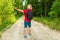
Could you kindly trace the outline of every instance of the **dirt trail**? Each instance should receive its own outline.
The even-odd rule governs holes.
[[[60,32],[55,31],[50,29],[44,25],[33,20],[32,21],[32,35],[30,39],[27,39],[28,40],[60,40]],[[23,20],[25,18],[21,17],[16,23],[11,26],[12,27],[8,29],[3,33],[2,38],[4,40],[27,40],[25,39],[24,38],[23,36],[25,35],[23,35],[24,33]]]

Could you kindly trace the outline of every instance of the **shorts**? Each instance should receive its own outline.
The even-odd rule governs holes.
[[[31,27],[31,22],[28,22],[24,21],[24,28],[30,27],[29,28]]]

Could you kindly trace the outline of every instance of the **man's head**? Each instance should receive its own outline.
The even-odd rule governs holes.
[[[32,5],[30,4],[28,4],[27,8],[28,10],[32,9]]]

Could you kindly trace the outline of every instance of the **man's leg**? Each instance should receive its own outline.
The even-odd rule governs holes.
[[[24,38],[27,38],[28,31],[27,30],[27,22],[24,22]]]
[[[31,35],[31,28],[32,27],[28,28],[28,34]]]
[[[29,34],[31,34],[31,26],[29,29]]]
[[[27,28],[24,28],[24,35],[27,35],[28,33]]]
[[[28,33],[30,36],[31,34],[31,22],[27,23],[29,24]]]

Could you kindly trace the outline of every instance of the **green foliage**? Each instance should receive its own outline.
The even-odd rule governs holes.
[[[22,7],[22,0],[14,0],[14,6],[18,7],[18,8]]]
[[[41,17],[42,18],[36,17],[34,17],[34,20],[38,22],[42,22],[43,24],[48,25],[51,29],[55,29],[60,31],[60,19],[58,18],[52,19],[48,17],[47,18]],[[38,19],[40,20],[37,20]]]
[[[51,18],[56,18],[57,17],[57,13],[54,11],[53,11],[49,12],[50,19]]]
[[[14,0],[14,6],[18,8],[23,9],[22,4],[22,0]],[[15,16],[18,20],[20,17],[21,15],[22,17],[22,13],[19,12],[15,10],[15,14],[16,12]]]
[[[20,16],[23,14],[21,13],[20,15],[20,13],[15,10],[14,11],[14,7],[17,7],[22,9],[22,1],[20,0],[0,0],[0,31],[1,31],[8,26],[16,22],[17,19],[21,17]]]
[[[16,22],[17,19],[21,17],[20,16],[23,14],[21,13],[20,15],[20,13],[15,10],[14,11],[14,7],[18,7],[18,8],[22,9],[22,0],[0,0],[0,31],[1,31],[8,26]]]
[[[55,0],[53,3],[51,10],[49,14],[50,17],[60,17],[60,0]]]
[[[14,23],[16,20],[15,15],[16,13],[14,11],[13,0],[0,0],[0,31],[10,24]]]
[[[13,7],[17,7],[21,9],[22,9],[22,1],[20,0],[0,0],[0,38],[1,36],[3,31],[10,27],[13,23],[15,23],[18,18],[21,18],[19,17],[23,14],[21,14],[13,9],[15,8]]]

